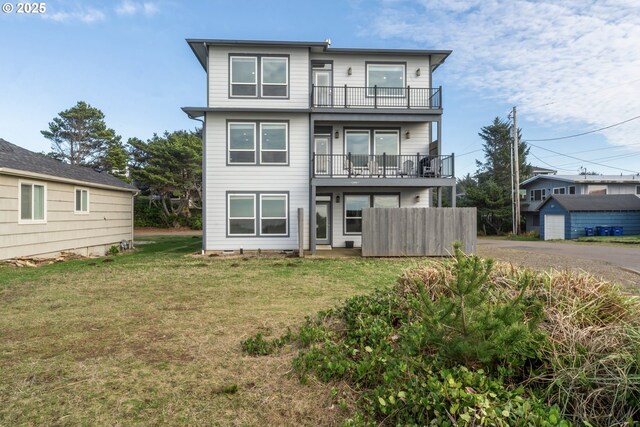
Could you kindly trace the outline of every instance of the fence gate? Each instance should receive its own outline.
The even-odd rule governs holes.
[[[453,253],[453,241],[461,241],[464,253],[475,253],[477,240],[477,223],[476,208],[369,208],[363,210],[362,225],[362,256],[445,256]]]

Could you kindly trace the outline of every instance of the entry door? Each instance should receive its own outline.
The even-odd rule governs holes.
[[[330,167],[331,163],[330,154],[330,135],[316,135],[314,138],[315,166],[315,175],[330,175]]]
[[[544,215],[544,240],[565,240],[565,215]]]
[[[331,106],[332,102],[331,71],[327,70],[313,70],[313,79],[315,87],[315,99],[314,99],[316,106]]]
[[[331,244],[331,202],[327,201],[316,201],[316,243],[319,244],[327,245]]]

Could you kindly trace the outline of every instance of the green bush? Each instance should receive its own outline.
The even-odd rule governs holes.
[[[148,196],[137,196],[134,201],[134,227],[153,227],[168,228],[169,224],[163,216],[162,208],[152,203],[151,204]]]

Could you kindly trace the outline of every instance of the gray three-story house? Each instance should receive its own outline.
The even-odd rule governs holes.
[[[357,247],[361,243],[362,209],[370,207],[428,208],[436,197],[441,204],[443,188],[455,193],[454,156],[442,151],[442,89],[433,85],[432,74],[452,52],[445,50],[405,50],[332,48],[329,42],[310,42],[189,39],[188,43],[207,74],[207,107],[184,107],[185,114],[204,121],[203,162],[203,251],[254,250],[293,250],[298,248],[298,208],[304,208],[304,248],[314,253],[317,248],[343,247],[351,241]]]

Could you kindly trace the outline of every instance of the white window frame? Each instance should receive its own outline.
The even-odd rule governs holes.
[[[74,187],[74,214],[89,214],[90,212],[90,192],[88,188],[80,187]],[[77,191],[86,192],[87,206],[87,210],[85,211],[81,210],[79,211],[76,209],[77,205]],[[81,208],[82,206],[82,199],[81,201]],[[82,192],[81,194],[81,199],[82,197]]]
[[[18,224],[47,224],[47,212],[48,208],[47,203],[47,197],[48,191],[47,184],[43,182],[24,180],[18,180],[18,207],[17,212],[18,220]],[[31,214],[31,219],[22,219],[21,211],[22,207],[22,185],[29,185],[32,187]],[[35,204],[33,198],[33,186],[43,186],[43,220],[34,220],[34,212]]]
[[[557,194],[562,195],[567,194],[566,191],[567,193],[566,187],[557,187],[553,188],[553,194],[555,195]],[[560,192],[561,189],[564,192]],[[557,190],[559,191],[556,191]]]
[[[289,97],[289,58],[286,56],[261,56],[260,59],[260,98],[278,98],[280,99]],[[284,60],[285,64],[285,83],[264,83],[264,59],[271,60],[275,59],[280,60]],[[271,95],[271,96],[264,95],[264,91],[263,89],[265,85],[270,86],[286,86],[286,95],[275,96]]]
[[[260,236],[275,237],[288,236],[289,232],[289,202],[287,193],[261,193],[259,198],[260,206],[260,211],[259,226]],[[284,197],[285,207],[285,217],[264,217],[262,213],[262,203],[263,197],[275,197]],[[263,219],[285,219],[285,233],[263,233],[262,229],[262,225]]]
[[[534,189],[530,190],[530,201],[543,201],[546,200],[546,189]],[[541,197],[539,200],[537,199],[535,199],[535,192],[538,192],[536,191],[540,191]]]
[[[635,194],[637,195],[640,195],[640,185],[636,185],[635,189],[636,188]]]
[[[568,186],[567,193],[567,194],[572,195],[573,195],[577,194],[576,190],[576,186],[574,185],[572,186]],[[571,193],[571,189],[573,188],[573,193]]]
[[[258,81],[258,66],[259,58],[256,56],[247,55],[249,56],[237,55],[235,56],[230,56],[229,60],[230,62],[230,70],[229,81],[230,79],[229,96],[231,98],[258,98],[259,94]],[[233,65],[234,59],[254,59],[254,83],[238,82],[233,82]],[[233,85],[255,86],[255,95],[233,95]]]
[[[372,97],[376,96],[380,98],[402,98],[406,97],[405,89],[407,85],[407,72],[406,63],[377,63],[373,62],[371,63],[367,63],[365,72],[366,74],[366,82],[367,86],[366,95],[368,97]],[[374,85],[370,85],[370,79],[369,74],[370,66],[376,66],[389,68],[394,67],[402,67],[403,73],[403,85],[396,89],[401,89],[400,94],[396,95],[389,95],[377,94],[370,92],[374,90]],[[382,87],[378,87],[378,89],[389,89]]]
[[[398,208],[402,207],[401,200],[401,194],[395,193],[355,193],[351,194],[343,194],[344,199],[343,214],[343,235],[361,235],[363,232],[357,232],[347,231],[347,219],[361,219],[362,221],[362,216],[358,217],[347,217],[347,198],[355,196],[368,197],[368,207],[370,208],[374,207],[374,201],[375,197],[380,196],[392,196],[397,197],[398,203]]]
[[[288,165],[289,137],[289,128],[287,122],[259,122],[260,140],[260,164],[269,165]],[[263,147],[263,132],[262,134],[263,125],[284,125],[285,129],[285,150],[265,150]],[[263,159],[263,151],[272,152],[284,152],[286,153],[284,162],[265,162]]]
[[[375,201],[377,197],[393,197],[397,199],[397,208],[401,207],[400,206],[400,195],[398,194],[375,194],[375,193],[371,195],[371,202],[370,200],[371,207],[375,207]]]
[[[256,193],[228,193],[227,196],[227,235],[232,237],[253,236],[257,236],[256,219],[257,214],[256,209]],[[231,209],[231,205],[230,201],[232,196],[253,197],[253,217],[230,217]],[[250,234],[231,233],[231,219],[243,219],[241,220],[252,219],[254,222],[254,233]]]
[[[256,142],[258,127],[255,122],[238,121],[240,122],[227,122],[227,164],[232,165],[257,165],[257,152],[256,154],[257,140]],[[253,126],[253,149],[231,149],[231,129],[232,125],[249,125]],[[254,162],[231,162],[231,151],[254,152]]]

